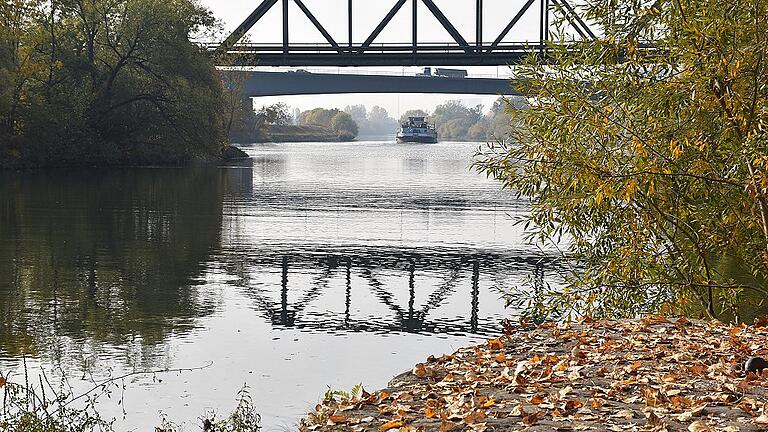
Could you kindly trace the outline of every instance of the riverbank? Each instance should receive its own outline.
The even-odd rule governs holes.
[[[354,136],[342,135],[330,129],[321,126],[305,125],[270,125],[262,132],[261,142],[275,142],[279,143],[288,142],[346,142],[354,140]]]
[[[347,397],[329,397],[301,422],[301,431],[373,430],[428,431],[474,430],[623,430],[756,431],[768,428],[768,378],[744,373],[741,367],[749,356],[768,354],[768,330],[764,327],[731,326],[713,322],[689,321],[685,319],[646,318],[641,320],[589,322],[559,326],[549,324],[536,328],[510,328],[506,335],[478,346],[464,348],[451,355],[430,358],[392,380],[386,389]]]

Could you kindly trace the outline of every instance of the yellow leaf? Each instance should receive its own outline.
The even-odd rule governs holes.
[[[488,341],[489,348],[492,350],[500,350],[504,348],[504,346],[502,342],[498,339],[492,339]]]
[[[403,422],[401,421],[390,421],[388,422],[383,424],[379,426],[379,430],[382,431],[387,431],[395,428],[399,428],[403,426]]]

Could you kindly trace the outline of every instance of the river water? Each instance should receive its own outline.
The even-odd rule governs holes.
[[[527,209],[494,181],[469,169],[477,144],[398,145],[385,142],[358,142],[347,144],[304,143],[252,145],[242,147],[253,159],[253,166],[210,169],[106,169],[0,173],[0,370],[19,379],[25,361],[33,382],[42,370],[54,381],[64,373],[76,391],[88,388],[88,382],[135,371],[206,366],[200,370],[131,377],[124,381],[125,390],[100,399],[99,410],[107,417],[117,417],[117,430],[151,431],[163,414],[195,431],[198,417],[213,409],[223,415],[233,408],[237,391],[247,384],[266,431],[294,430],[299,418],[318,402],[327,388],[350,390],[357,382],[372,390],[431,354],[444,354],[499,333],[501,320],[515,313],[504,308],[503,291],[522,284],[551,282],[553,273],[537,248],[525,244],[519,227],[512,220]]]

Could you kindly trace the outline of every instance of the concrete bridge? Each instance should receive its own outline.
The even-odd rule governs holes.
[[[520,95],[512,87],[510,80],[494,78],[454,78],[431,76],[358,75],[350,74],[312,73],[300,71],[280,72],[259,72],[242,72],[250,75],[244,86],[244,96],[249,97],[293,95],[367,93],[429,93],[452,94],[501,95]]]

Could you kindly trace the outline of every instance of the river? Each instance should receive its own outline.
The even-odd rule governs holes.
[[[247,384],[266,431],[294,430],[299,418],[310,410],[328,388],[348,390],[360,382],[372,390],[431,354],[443,354],[501,332],[500,320],[513,314],[500,298],[507,289],[527,283],[551,283],[554,273],[536,248],[527,244],[513,219],[527,210],[496,182],[469,169],[477,144],[398,145],[385,142],[357,142],[346,144],[297,143],[242,146],[253,159],[253,167],[58,170],[0,173],[0,370],[21,377],[23,358],[34,381],[42,370],[54,381],[64,372],[76,390],[87,388],[88,382],[133,371],[207,366],[201,370],[132,377],[125,381],[125,389],[99,401],[99,409],[106,417],[117,417],[117,430],[151,431],[163,413],[175,422],[193,422],[207,411],[230,412],[238,390]]]

